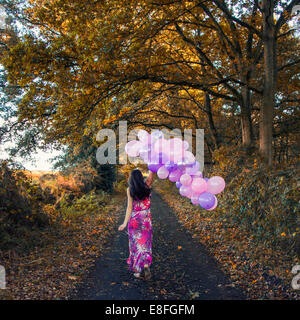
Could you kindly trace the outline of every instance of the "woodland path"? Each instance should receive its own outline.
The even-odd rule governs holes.
[[[83,281],[77,288],[71,299],[114,300],[149,300],[168,299],[173,300],[182,299],[221,300],[246,299],[237,288],[231,286],[230,280],[221,270],[218,264],[202,244],[194,240],[186,230],[177,220],[175,215],[166,203],[162,199],[158,193],[152,191],[151,213],[153,228],[153,239],[152,248],[153,260],[151,268],[152,277],[149,281],[134,278],[132,273],[128,271],[126,261],[128,254],[128,241],[127,228],[121,232],[117,231],[118,226],[123,221],[125,212],[120,212],[120,217],[115,233],[111,235],[110,241],[104,252],[96,261],[95,265]]]

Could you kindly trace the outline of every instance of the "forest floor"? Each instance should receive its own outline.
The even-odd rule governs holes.
[[[292,272],[293,266],[298,265],[298,257],[292,256],[280,248],[271,248],[262,242],[255,241],[252,235],[244,231],[242,233],[238,225],[232,225],[227,223],[227,219],[221,219],[216,215],[208,215],[205,210],[201,210],[193,205],[188,199],[181,196],[178,191],[171,190],[161,184],[157,184],[156,189],[164,200],[173,211],[181,225],[187,230],[192,237],[194,241],[201,243],[216,260],[224,273],[230,277],[231,285],[241,289],[248,300],[300,300],[300,291],[292,288],[292,279],[296,276]]]
[[[49,245],[43,248],[38,247],[27,256],[20,256],[9,253],[1,257],[1,264],[6,267],[7,289],[0,291],[0,299],[79,300],[77,299],[127,300],[194,299],[199,300],[270,299],[299,299],[299,294],[289,286],[287,282],[274,274],[270,268],[256,259],[253,250],[263,250],[248,239],[240,236],[238,230],[224,230],[217,224],[204,218],[199,220],[196,231],[190,227],[194,213],[191,207],[187,207],[173,195],[158,188],[153,191],[151,210],[153,229],[153,242],[152,247],[153,261],[151,266],[152,280],[136,279],[128,269],[126,261],[129,254],[127,229],[121,232],[117,231],[118,226],[124,219],[126,200],[123,194],[113,197],[104,211],[98,214],[87,215],[72,227],[45,233],[44,236],[49,238]],[[267,258],[267,252],[263,251],[263,256]],[[275,256],[278,265],[280,257]]]
[[[97,257],[101,256],[102,252],[106,246],[109,238],[114,231],[119,217],[118,213],[121,208],[124,197],[119,195],[111,195],[109,204],[98,208],[66,223],[62,222],[52,223],[40,234],[42,241],[35,243],[35,247],[28,252],[19,252],[16,250],[0,251],[0,265],[5,266],[6,276],[6,289],[0,289],[0,300],[58,300],[65,299],[75,286],[93,265]]]
[[[128,271],[126,260],[128,256],[128,237],[126,229],[122,232],[114,231],[102,256],[97,259],[93,268],[86,274],[85,278],[70,295],[67,299],[97,299],[106,300],[110,299],[123,300],[144,299],[142,300],[175,299],[226,300],[239,299],[245,299],[245,295],[230,280],[221,269],[218,263],[202,244],[194,239],[178,221],[173,211],[157,192],[153,192],[151,208],[151,213],[153,228],[153,242],[152,247],[153,261],[151,266],[152,280],[137,279]],[[120,211],[119,224],[124,220],[124,211]]]

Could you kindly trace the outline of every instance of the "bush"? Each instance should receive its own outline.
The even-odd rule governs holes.
[[[101,192],[96,194],[93,189],[91,192],[79,198],[74,199],[70,202],[69,199],[70,195],[66,194],[64,198],[60,201],[59,216],[65,221],[76,221],[80,219],[84,216],[88,214],[97,214],[101,209],[102,211],[104,207],[108,202],[110,198],[107,193]]]
[[[279,247],[285,251],[299,251],[299,179],[293,169],[267,174],[262,170],[256,169],[247,174],[243,173],[238,174],[228,185],[224,193],[220,195],[220,202],[221,206],[216,211],[219,216],[227,219],[243,230],[250,232],[255,240],[263,242],[268,246]]]
[[[8,168],[7,163],[3,161],[0,164],[0,239],[1,249],[9,249],[17,246],[24,249],[32,246],[35,241],[40,241],[39,234],[39,230],[41,230],[49,224],[48,217],[42,211],[40,203],[44,199],[45,195],[43,191],[38,184],[35,183],[23,173],[15,170],[13,171]]]
[[[258,156],[254,153],[250,155],[237,148],[234,150],[224,147],[216,152],[215,157],[218,163],[210,172],[210,176],[215,175],[223,176],[227,184],[224,192],[218,195],[219,205],[217,209],[207,213],[222,220],[226,219],[227,223],[235,226],[242,230],[250,233],[254,240],[262,242],[267,246],[280,249],[286,252],[295,253],[299,252],[300,246],[299,236],[300,232],[299,225],[299,195],[299,187],[300,181],[297,168],[293,167],[281,168],[277,168],[270,170],[263,167]]]
[[[94,181],[98,190],[103,190],[106,192],[112,193],[114,188],[114,183],[116,180],[116,165],[104,164],[103,165],[99,165],[97,168],[98,173],[98,177],[96,177]]]
[[[114,183],[114,190],[119,193],[124,194],[126,194],[127,186],[128,188],[128,183],[126,179],[124,177],[124,179],[117,181]]]

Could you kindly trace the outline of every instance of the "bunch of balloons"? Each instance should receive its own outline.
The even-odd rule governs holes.
[[[178,138],[165,139],[163,133],[159,130],[155,130],[150,134],[144,130],[139,130],[138,135],[138,140],[132,140],[127,143],[125,148],[126,153],[132,157],[140,157],[147,164],[150,171],[155,172],[160,179],[164,179],[168,178],[171,182],[175,182],[180,194],[185,197],[189,198],[194,205],[199,205],[204,209],[209,210],[213,210],[217,207],[218,203],[217,199],[215,195],[223,191],[225,187],[225,182],[222,177],[216,176],[209,178],[204,178],[202,174],[199,170],[200,166],[199,162],[195,160],[195,157],[192,152],[188,151],[189,146],[188,142]]]

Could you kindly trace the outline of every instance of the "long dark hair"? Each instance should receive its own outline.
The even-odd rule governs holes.
[[[129,189],[131,197],[135,200],[143,200],[147,197],[149,197],[151,190],[145,182],[142,174],[140,170],[139,169],[135,169],[131,171],[131,172],[129,180]]]

